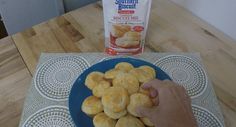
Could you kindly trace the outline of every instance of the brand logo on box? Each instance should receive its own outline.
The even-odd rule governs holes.
[[[134,13],[134,9],[136,9],[136,5],[140,2],[137,0],[116,0],[115,3],[116,4],[118,5],[118,13],[129,14],[130,14]]]

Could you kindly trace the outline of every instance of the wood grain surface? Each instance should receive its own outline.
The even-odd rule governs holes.
[[[208,24],[184,9],[167,0],[154,0],[152,6],[152,7],[146,45],[145,52],[200,52],[207,71],[214,85],[214,88],[220,103],[225,119],[226,127],[236,127],[236,84],[235,86],[236,80],[235,76],[236,72],[236,42],[212,26]],[[26,65],[20,60],[19,54],[15,51],[18,56],[19,61],[13,61],[20,63],[14,68],[12,67],[4,73],[0,73],[4,77],[9,77],[9,73],[13,71],[11,74],[16,75],[20,73],[24,73],[15,78],[10,76],[13,80],[25,78],[26,79],[31,78],[27,71],[27,67],[30,73],[34,74],[37,63],[41,52],[102,52],[104,49],[104,34],[102,5],[95,3],[68,13],[64,15],[40,24],[12,36],[14,42]],[[8,114],[2,115],[2,111],[5,107],[0,106],[0,127],[3,122],[2,117],[3,115],[6,121],[7,121],[16,115],[15,114],[9,115]],[[12,101],[10,102],[23,104],[23,95],[25,92],[27,86],[16,91],[22,94],[22,100]],[[2,93],[12,91],[12,87],[8,87],[4,81],[1,81],[0,87],[6,90]],[[0,60],[2,65],[2,60],[8,59],[0,49]],[[23,72],[18,72],[16,68],[22,68]],[[7,102],[8,98],[1,96],[1,101],[5,99]],[[17,95],[15,92],[8,96],[12,97]],[[16,114],[19,114],[21,109],[18,108]],[[15,81],[17,84],[23,81]]]
[[[20,55],[18,51],[14,45],[13,41],[10,36],[1,40],[0,41],[0,127],[14,127],[18,126],[18,125],[23,107],[24,100],[27,93],[27,90],[30,84],[31,78],[31,76]]]

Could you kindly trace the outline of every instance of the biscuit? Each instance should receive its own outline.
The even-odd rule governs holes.
[[[129,98],[127,90],[125,88],[116,86],[112,86],[114,87],[111,87],[105,90],[105,91],[102,97],[102,103],[104,107],[109,109],[110,110],[114,112],[120,112],[124,110],[129,102]]]
[[[126,33],[125,33],[123,37],[119,38],[116,39],[116,45],[120,46],[121,47],[129,47],[136,46],[140,44],[141,36],[142,35],[138,32],[134,32],[130,31]]]
[[[93,72],[89,74],[88,74],[87,78],[86,76],[85,84],[88,88],[92,90],[95,86],[97,86],[99,82],[105,80],[103,79],[104,75],[104,74],[100,72]]]
[[[140,118],[140,119],[145,125],[150,127],[154,127],[154,125],[148,118],[144,117]]]
[[[128,73],[119,73],[112,82],[113,84],[113,86],[120,86],[124,88],[128,91],[129,94],[132,94],[138,92],[139,88],[139,82],[136,77]]]
[[[121,62],[117,64],[116,63],[115,69],[122,70],[120,71],[128,72],[134,68],[132,64],[125,62]]]
[[[125,37],[117,38],[117,40],[120,39],[120,41],[140,41],[139,38],[133,37],[127,37],[123,36]]]
[[[151,75],[152,75],[152,77],[154,80],[156,76],[156,72],[155,69],[151,68],[153,67],[147,66],[140,66],[139,68],[145,71]]]
[[[130,70],[130,72],[129,73],[133,75],[138,79],[140,83],[145,83],[152,80],[153,78],[153,76],[145,71],[139,68],[137,68]]]
[[[127,113],[127,111],[126,110],[120,111],[122,112],[117,112],[117,113],[110,110],[106,108],[104,108],[104,113],[111,118],[116,119],[118,119],[126,115]]]
[[[98,85],[93,88],[92,92],[94,96],[99,97],[99,98],[103,96],[105,90],[111,86],[110,82],[106,81],[100,81]]]
[[[90,96],[88,97],[83,101],[82,106],[82,111],[88,115],[92,116],[97,114],[98,113],[102,112],[103,111],[103,107],[100,99],[94,96]]]
[[[143,123],[137,118],[134,117],[130,115],[126,115],[126,116],[120,118],[117,122],[116,126],[114,127],[145,127]]]
[[[144,107],[152,107],[153,103],[152,105],[152,101],[149,97],[149,96],[146,95],[141,93],[134,93],[136,94],[132,94],[130,97],[130,102],[128,106],[127,107],[128,112],[134,116],[139,117],[140,117],[136,112],[137,107],[143,106]]]
[[[137,41],[141,40],[141,34],[138,32],[132,31],[128,31],[130,32],[126,32],[124,35],[125,38],[133,38],[131,39],[129,40],[133,40]]]
[[[112,36],[120,38],[120,37],[124,36],[125,33],[131,31],[131,26],[127,25],[113,25],[111,31]]]
[[[118,38],[115,43],[116,43],[117,46],[125,48],[136,46],[140,44],[140,41],[130,40],[128,40],[124,38]]]
[[[105,73],[104,77],[107,79],[114,79],[117,75],[118,74],[122,72],[121,70],[116,69],[112,69],[106,72]]]
[[[108,117],[106,114],[102,112],[102,113],[97,114],[93,119],[93,123],[94,127],[115,127],[116,124],[116,120],[113,119]]]

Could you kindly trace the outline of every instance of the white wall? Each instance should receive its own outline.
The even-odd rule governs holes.
[[[99,0],[62,0],[64,1],[64,5],[65,9],[67,12],[70,11],[71,11],[78,8],[86,5],[97,1]]]
[[[234,39],[235,41],[236,39],[236,0],[171,0],[174,2],[180,5],[189,10],[193,13],[209,23],[217,28]]]
[[[63,14],[62,4],[62,0],[0,0],[0,12],[4,23],[7,30],[8,34],[13,34],[20,31],[42,22],[56,16],[59,16],[62,12]]]

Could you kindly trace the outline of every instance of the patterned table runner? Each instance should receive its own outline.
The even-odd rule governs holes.
[[[25,103],[20,125],[20,127],[47,127],[52,126],[69,127],[73,127],[75,126],[69,113],[68,106],[68,98],[72,85],[77,78],[84,70],[97,63],[104,60],[120,57],[130,57],[144,60],[160,67],[164,71],[176,82],[183,85],[186,89],[192,100],[192,108],[198,123],[199,127],[224,127],[224,121],[211,83],[201,62],[200,54],[194,53],[187,54],[183,53],[181,54],[163,53],[146,53],[135,56],[115,56],[115,57],[100,53],[89,53],[75,54],[77,53],[69,54],[60,53],[58,54],[42,54],[39,61],[36,72],[33,78],[32,85],[28,93]]]

